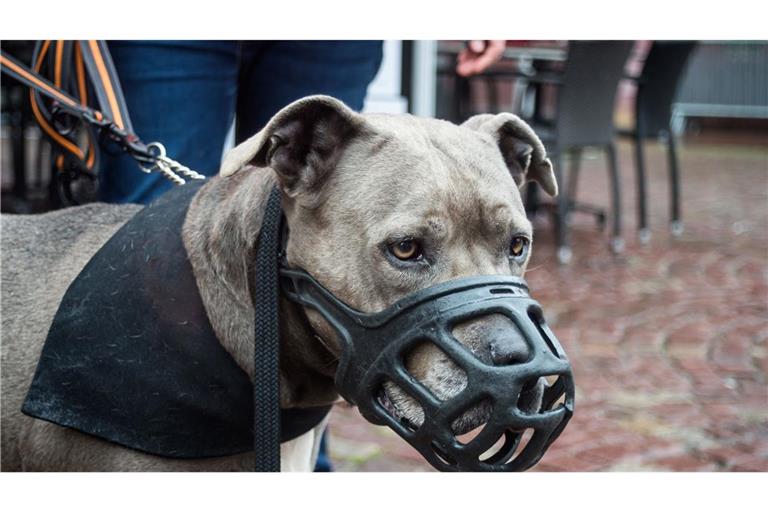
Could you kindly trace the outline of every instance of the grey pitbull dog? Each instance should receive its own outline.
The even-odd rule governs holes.
[[[266,198],[275,184],[281,188],[285,215],[290,231],[286,252],[288,265],[304,268],[342,301],[363,312],[380,311],[415,290],[464,276],[498,274],[522,276],[529,258],[532,234],[517,187],[534,179],[551,195],[558,193],[552,167],[539,138],[513,114],[479,115],[458,126],[448,122],[405,115],[357,114],[333,98],[317,96],[301,99],[279,112],[261,132],[232,150],[225,159],[220,176],[210,179],[193,198],[183,228],[183,240],[209,320],[221,344],[250,377],[253,373],[254,310],[248,285]],[[35,216],[4,216],[2,220],[2,470],[252,470],[253,454],[194,460],[171,459],[141,453],[20,413],[20,408],[30,384],[46,335],[66,289],[93,255],[141,206],[93,204]],[[280,403],[283,408],[324,405],[338,401],[333,379],[340,349],[333,329],[316,313],[283,299],[281,305]],[[526,359],[528,348],[505,316],[491,315],[459,324],[454,335],[482,359],[499,365]],[[440,350],[428,344],[414,350],[405,362],[409,371],[440,398],[452,397],[464,386],[466,377]],[[281,446],[282,469],[311,469],[323,423],[312,431]],[[390,382],[381,401],[388,409],[418,425],[422,420],[419,405]],[[452,428],[458,433],[467,432],[487,421],[488,411],[480,404],[457,419]],[[540,385],[532,391],[527,406],[535,410],[540,402]]]

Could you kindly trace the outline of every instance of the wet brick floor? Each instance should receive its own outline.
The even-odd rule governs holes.
[[[665,157],[661,144],[647,147],[652,235],[651,243],[642,247],[636,240],[634,184],[630,145],[619,144],[626,248],[623,256],[611,256],[607,246],[607,233],[599,231],[593,217],[576,213],[572,223],[574,255],[571,265],[562,268],[555,263],[550,222],[546,217],[536,219],[535,251],[526,277],[572,362],[577,387],[575,416],[534,471],[768,471],[768,139],[758,137],[755,145],[692,143],[681,144],[684,234],[674,240],[667,229],[668,208]],[[331,419],[329,450],[337,471],[431,471],[431,467],[391,430],[367,423],[353,407],[337,405]],[[608,206],[604,157],[596,151],[586,155],[579,184],[579,200]]]

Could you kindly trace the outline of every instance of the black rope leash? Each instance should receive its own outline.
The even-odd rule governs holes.
[[[259,472],[280,472],[280,420],[279,397],[279,288],[278,275],[279,269],[281,224],[282,216],[280,190],[276,187],[270,192],[262,223],[257,245],[254,297],[255,320],[254,363],[254,436],[255,470]]]

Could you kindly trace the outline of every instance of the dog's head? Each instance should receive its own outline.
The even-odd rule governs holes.
[[[222,175],[227,176],[249,167],[272,168],[284,195],[283,205],[290,232],[287,248],[288,265],[303,268],[346,304],[366,313],[382,310],[412,292],[456,278],[478,275],[523,275],[530,257],[533,235],[518,189],[528,180],[536,180],[550,196],[558,193],[553,171],[540,140],[524,122],[512,114],[478,115],[458,126],[448,122],[405,115],[359,115],[333,98],[318,96],[298,100],[278,113],[261,132],[232,150],[223,162]],[[530,350],[516,326],[503,315],[489,315],[457,325],[452,334],[486,363],[502,365],[525,361]],[[450,398],[466,387],[466,375],[436,346],[424,343],[411,352],[405,362],[409,372],[440,398]],[[419,426],[424,414],[417,402],[392,383],[387,383],[380,399],[389,410]],[[457,419],[452,427],[460,435],[487,421],[489,404],[481,403]],[[334,330],[315,311],[306,310],[313,328],[331,350],[339,350]],[[542,384],[533,382],[520,399],[524,407],[536,410],[540,401]]]

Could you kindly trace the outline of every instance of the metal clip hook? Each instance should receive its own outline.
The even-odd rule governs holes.
[[[179,174],[191,179],[203,180],[206,176],[196,172],[174,160],[167,157],[164,145],[158,142],[154,142],[147,145],[147,149],[152,155],[151,166],[145,166],[141,164],[139,166],[142,171],[146,173],[150,173],[156,171],[160,173],[175,184],[181,185],[187,182]]]

